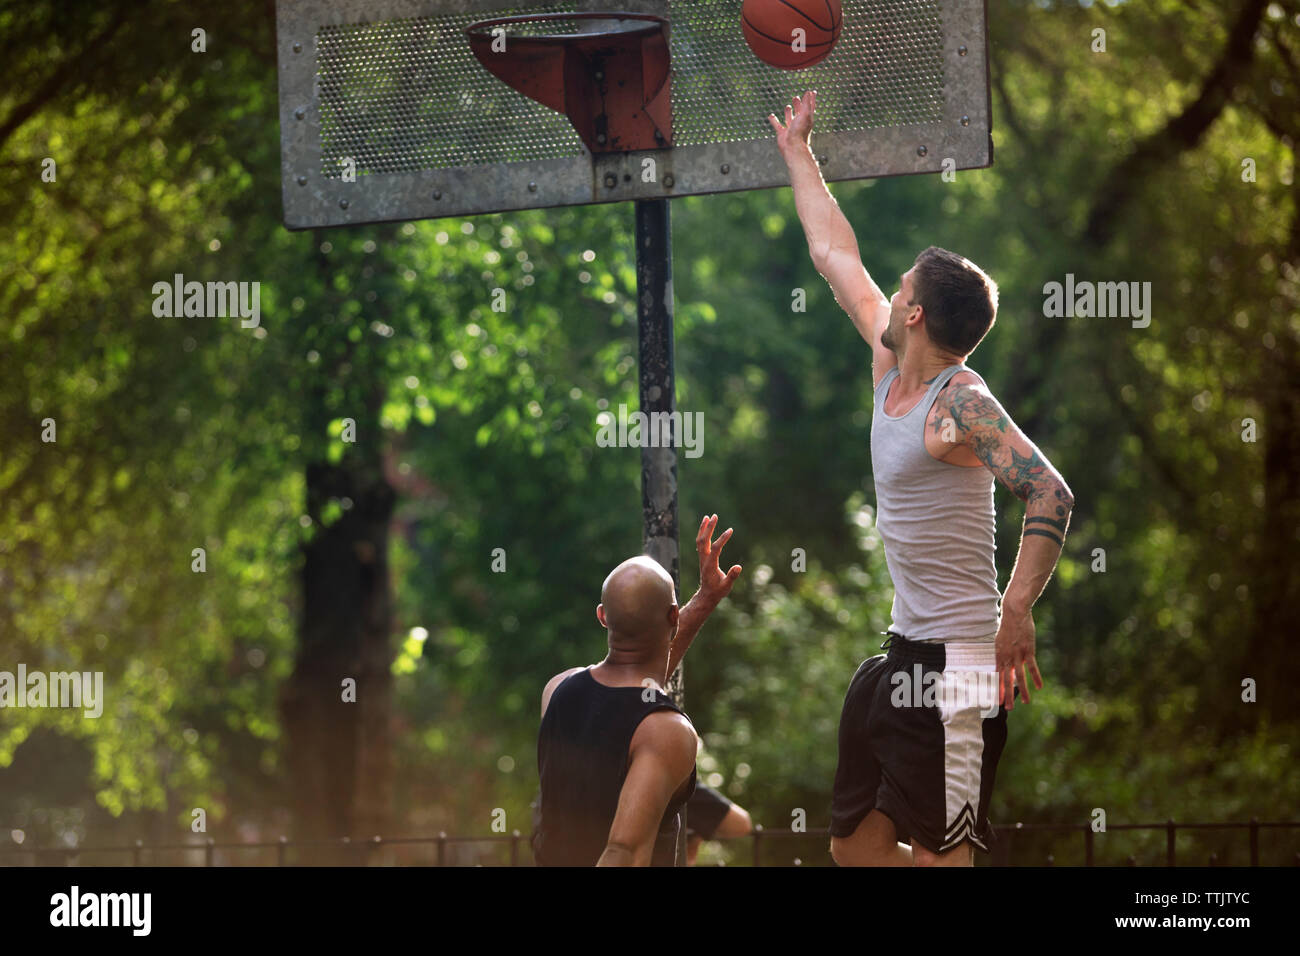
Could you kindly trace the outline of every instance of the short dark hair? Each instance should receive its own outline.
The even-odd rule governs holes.
[[[999,292],[996,283],[976,265],[964,257],[932,245],[916,257],[913,276],[914,302],[922,306],[929,338],[938,346],[957,355],[965,356],[973,351],[995,322]]]

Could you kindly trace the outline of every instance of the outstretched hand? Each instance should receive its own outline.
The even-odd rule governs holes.
[[[778,148],[784,153],[789,149],[801,144],[807,147],[809,143],[816,102],[816,91],[807,91],[802,98],[795,95],[791,104],[785,108],[785,125],[783,126],[775,114],[769,114],[769,122],[775,130]]]
[[[717,514],[703,517],[696,539],[696,546],[700,564],[700,589],[711,601],[720,602],[730,591],[736,579],[740,576],[742,569],[740,565],[733,565],[724,576],[720,568],[719,557],[722,549],[733,534],[733,529],[728,529],[715,541],[711,538],[718,522]]]

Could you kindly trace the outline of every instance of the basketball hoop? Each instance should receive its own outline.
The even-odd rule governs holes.
[[[566,116],[591,154],[670,148],[672,144],[671,72],[666,18],[625,12],[582,12],[512,16],[479,21],[465,29],[472,51],[485,68],[519,92]],[[561,24],[577,24],[574,32],[532,32]]]

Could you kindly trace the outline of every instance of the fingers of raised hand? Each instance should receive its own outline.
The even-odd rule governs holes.
[[[738,565],[734,565],[722,578],[717,588],[717,593],[722,596],[729,594],[735,582],[741,574],[741,567]]]
[[[701,524],[696,541],[697,550],[703,562],[713,551],[712,538],[717,519],[717,515],[706,515]]]

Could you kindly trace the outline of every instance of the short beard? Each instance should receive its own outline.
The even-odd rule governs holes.
[[[892,340],[891,329],[888,325],[882,333],[881,342],[883,346],[898,355],[898,345]]]

